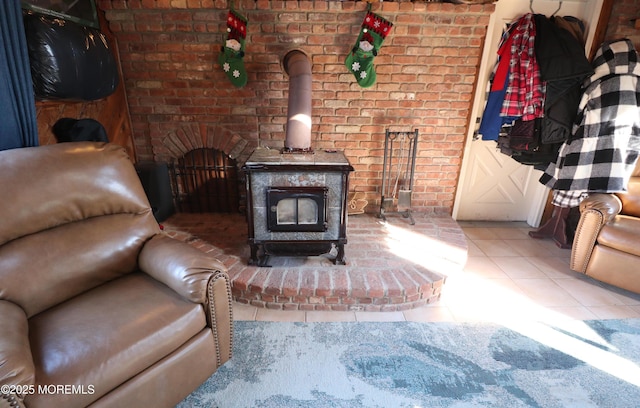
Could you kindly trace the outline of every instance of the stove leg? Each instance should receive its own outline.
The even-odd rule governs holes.
[[[261,262],[258,256],[258,249],[259,249],[257,244],[250,244],[250,249],[251,253],[249,261],[249,265],[257,265]]]
[[[338,251],[337,255],[334,261],[334,264],[339,265],[346,265],[345,253],[344,248],[344,244],[337,244],[336,246]]]
[[[415,221],[412,215],[411,210],[407,210],[403,213],[403,217],[405,218],[409,218],[410,222],[410,225],[415,225]]]
[[[266,254],[261,257],[260,258],[258,265],[258,266],[262,267],[266,267],[268,268],[272,266],[268,264],[269,260],[269,255]]]

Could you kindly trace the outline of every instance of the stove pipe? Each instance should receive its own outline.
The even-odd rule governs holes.
[[[292,50],[286,54],[283,60],[283,66],[289,77],[288,111],[287,115],[286,136],[284,148],[284,152],[307,152],[311,151],[311,119],[312,101],[311,94],[312,90],[311,77],[311,65],[309,59],[306,54],[298,50]]]

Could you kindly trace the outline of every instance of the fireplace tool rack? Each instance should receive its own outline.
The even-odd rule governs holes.
[[[418,128],[413,131],[392,132],[386,129],[385,139],[383,169],[380,206],[378,217],[386,222],[386,215],[392,213],[398,213],[409,219],[411,225],[415,225],[415,221],[412,215],[411,208],[412,190],[413,192],[418,136]]]

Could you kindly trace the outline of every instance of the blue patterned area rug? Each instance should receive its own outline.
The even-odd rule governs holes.
[[[391,407],[616,407],[640,407],[640,319],[619,320],[573,321],[555,325],[527,322],[499,325],[495,324],[417,323],[406,322],[384,323],[358,322],[342,323],[235,322],[234,357],[177,407],[181,408],[210,407],[224,408]]]

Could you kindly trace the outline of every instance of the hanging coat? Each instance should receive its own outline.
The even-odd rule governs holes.
[[[517,119],[531,120],[542,117],[545,89],[540,77],[539,67],[536,61],[535,48],[536,29],[534,15],[530,13],[524,15],[513,22],[502,36],[498,49],[498,60],[492,75],[491,88],[478,133],[482,135],[482,140],[498,140],[502,126],[510,124]]]
[[[624,39],[605,43],[599,48],[593,61],[594,74],[586,80],[571,138],[561,146],[556,163],[551,163],[540,179],[541,183],[556,190],[591,192],[625,192],[628,181],[636,164],[640,150],[640,69],[639,56],[630,40]]]
[[[536,29],[534,15],[529,13],[521,17],[513,31],[512,37],[509,49],[501,50],[501,52],[510,54],[509,80],[502,107],[501,116],[511,116],[520,117],[524,120],[531,120],[543,117],[543,108],[545,93],[545,87],[540,75],[540,70],[536,59],[535,48]]]
[[[556,17],[548,18],[542,15],[536,15],[535,20],[537,36],[535,46],[536,54],[542,80],[546,82],[546,92],[544,104],[544,115],[541,126],[541,142],[547,144],[564,142],[570,137],[577,112],[582,92],[581,86],[585,79],[593,74],[593,69],[585,54],[584,45],[570,32],[560,26],[558,22],[563,21],[563,17]]]
[[[523,19],[519,19],[510,25],[507,31],[503,33],[501,40],[498,47],[498,59],[494,67],[491,77],[491,86],[478,132],[482,136],[482,140],[492,140],[497,141],[503,125],[511,123],[521,115],[515,117],[501,116],[503,105],[509,82],[510,75],[509,70],[512,56],[511,54],[513,37],[516,29]]]

